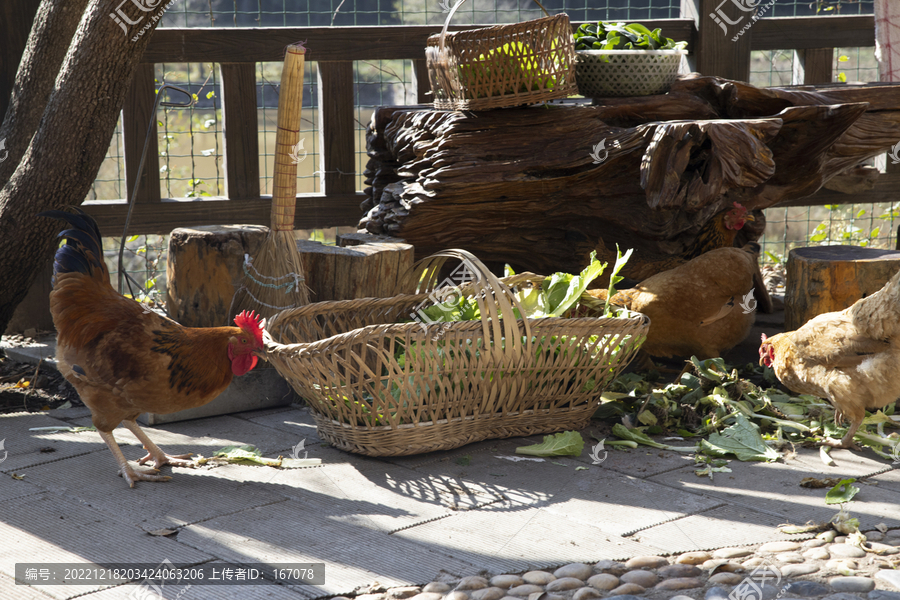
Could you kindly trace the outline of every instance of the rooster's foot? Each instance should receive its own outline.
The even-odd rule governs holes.
[[[156,469],[140,470],[136,470],[127,465],[126,465],[121,469],[119,471],[119,475],[124,478],[130,487],[133,488],[136,481],[141,481],[162,482],[169,481],[171,477],[156,474],[160,471]]]
[[[831,438],[824,438],[820,445],[827,446],[837,448],[841,448],[859,451],[863,449],[851,440],[842,439],[838,440]]]
[[[179,467],[194,467],[195,463],[191,460],[185,460],[191,457],[192,453],[177,455],[169,455],[161,451],[157,454],[148,450],[148,454],[139,460],[138,464],[142,465],[152,459],[156,470],[166,464]]]

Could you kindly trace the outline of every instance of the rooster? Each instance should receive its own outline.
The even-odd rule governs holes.
[[[763,334],[759,352],[761,365],[772,367],[779,380],[795,393],[803,393],[829,399],[835,408],[835,424],[849,419],[850,426],[842,440],[826,439],[822,444],[842,448],[859,449],[852,440],[863,420],[866,408],[881,408],[897,400],[900,395],[900,311],[900,271],[881,290],[857,302],[845,310],[818,315],[795,331],[782,333],[768,338]]]
[[[752,292],[759,270],[757,262],[760,246],[752,242],[744,248],[721,248],[710,251],[672,269],[651,276],[633,288],[621,290],[612,297],[611,304],[646,314],[650,319],[650,328],[641,349],[644,354],[664,358],[697,356],[701,358],[717,357],[746,338],[754,324],[756,302],[752,302]],[[586,294],[605,301],[606,290],[588,290]],[[650,363],[642,357],[642,365],[649,367]]]
[[[90,409],[93,423],[117,461],[120,474],[132,488],[136,481],[167,481],[170,477],[157,474],[163,465],[192,466],[190,454],[170,456],[155,445],[136,423],[137,416],[145,412],[166,414],[208,403],[225,390],[234,376],[244,375],[255,367],[263,349],[262,330],[265,324],[252,313],[243,312],[234,318],[236,327],[186,328],[141,306],[138,302],[120,295],[113,288],[102,256],[100,232],[95,220],[76,207],[77,213],[49,210],[38,215],[67,221],[72,226],[58,235],[67,240],[55,254],[53,286],[50,296],[50,309],[57,332],[57,359],[60,372],[74,386],[85,405]],[[155,468],[149,470],[133,469],[123,455],[112,433],[121,423],[140,440],[148,454],[137,462],[141,465],[152,459]]]

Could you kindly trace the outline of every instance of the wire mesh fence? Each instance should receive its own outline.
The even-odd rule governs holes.
[[[190,109],[161,108],[157,113],[161,196],[175,198],[225,195],[224,154],[219,66],[211,63],[167,63],[155,65],[156,86],[171,82],[192,92],[196,101]],[[274,27],[442,24],[454,0],[180,0],[164,13],[160,27]],[[767,262],[783,260],[792,247],[823,243],[854,243],[880,247],[894,247],[898,205],[851,205],[826,207],[775,208],[767,210],[767,229],[762,241]],[[365,129],[378,106],[415,104],[417,97],[412,61],[405,60],[354,61],[356,188],[362,190],[366,164]],[[542,0],[549,13],[566,12],[572,21],[630,21],[681,17],[680,0]],[[257,62],[257,93],[261,194],[271,194],[281,62]],[[306,64],[301,133],[302,159],[298,165],[298,193],[321,193],[321,171],[319,151],[317,65],[311,60]],[[165,294],[165,237],[140,235],[127,243],[125,270],[144,283],[143,295],[161,300]],[[468,0],[454,15],[453,24],[483,24],[516,22],[543,16],[536,3],[525,0]],[[766,17],[872,14],[873,0],[778,0]],[[121,121],[87,200],[121,199],[126,197]],[[795,54],[792,50],[752,52],[750,83],[760,87],[790,85],[793,81]],[[874,48],[839,48],[834,50],[834,81],[877,81]],[[338,230],[297,231],[297,235],[332,243]],[[118,254],[118,238],[106,248],[110,257]],[[786,37],[790,37],[789,24],[784,23]],[[116,263],[109,261],[115,279]]]

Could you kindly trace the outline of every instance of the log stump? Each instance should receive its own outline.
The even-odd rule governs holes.
[[[215,225],[174,229],[169,238],[167,268],[167,311],[170,317],[187,327],[210,327],[232,325],[232,316],[229,312],[233,297],[243,277],[244,253],[255,255],[268,232],[268,228],[255,225]]]
[[[403,293],[412,293],[412,288],[400,286],[403,276],[414,263],[414,246],[389,238],[368,242],[367,237],[375,240],[376,236],[353,236],[348,247],[330,246],[311,241],[297,241],[302,260],[306,283],[310,290],[310,301],[314,302],[374,297],[388,297]],[[356,244],[351,242],[365,242]]]
[[[890,278],[900,270],[900,252],[893,250],[884,250],[842,245],[798,248],[790,251],[786,271],[787,286],[785,296],[785,329],[789,331],[800,327],[813,317],[823,313],[843,310],[862,298],[880,290]]]

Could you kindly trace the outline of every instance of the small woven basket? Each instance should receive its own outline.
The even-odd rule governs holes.
[[[419,262],[415,280],[433,288],[436,275],[447,259],[461,259],[475,278],[467,285],[390,298],[321,302],[277,313],[264,333],[268,359],[310,406],[322,438],[341,449],[372,456],[406,455],[454,448],[480,440],[579,429],[586,425],[599,403],[600,393],[630,361],[647,335],[650,320],[642,315],[631,318],[573,318],[515,319],[514,308],[520,308],[509,286],[523,286],[541,282],[545,278],[528,273],[498,281],[471,253],[451,249]],[[476,298],[483,320],[442,323],[395,322],[416,316],[418,309],[455,294]]]
[[[607,97],[643,96],[666,93],[678,76],[682,56],[687,54],[686,50],[677,49],[673,50],[576,50],[576,70],[579,95],[592,98]]]
[[[450,20],[462,2],[457,2],[448,16],[441,33],[430,36],[427,41],[426,61],[436,109],[453,110],[483,110],[518,106],[576,95],[574,41],[568,17],[565,13],[551,17],[539,2],[535,1],[548,17],[516,24],[491,26],[479,29],[447,33]]]

